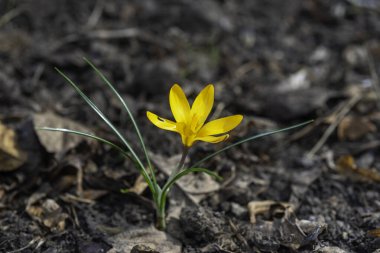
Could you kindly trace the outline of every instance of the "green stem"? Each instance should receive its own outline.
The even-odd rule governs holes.
[[[166,228],[166,219],[165,210],[165,206],[160,206],[161,207],[157,207],[157,211],[156,224],[157,229],[164,231]],[[163,204],[165,205],[165,203]]]
[[[166,226],[166,207],[167,193],[169,192],[170,188],[165,189],[167,190],[161,191],[156,201],[157,211],[156,223],[156,227],[160,230],[165,230]],[[189,148],[185,146],[183,146],[183,150],[180,162],[179,163],[175,169],[174,169],[169,177],[168,182],[172,180],[183,168],[188,154]]]
[[[183,169],[187,155],[188,155],[189,148],[185,146],[183,146],[183,149],[181,159],[175,170],[173,170],[170,176],[170,178],[175,175]]]

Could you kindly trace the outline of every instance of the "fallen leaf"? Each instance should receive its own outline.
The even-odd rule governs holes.
[[[0,122],[0,171],[5,172],[14,171],[22,165],[27,161],[27,154],[18,147],[17,142],[17,136],[16,132],[12,129],[6,126]]]
[[[88,190],[84,190],[82,195],[81,197],[85,199],[91,200],[95,200],[104,196],[109,192],[105,190],[100,190],[90,189]]]
[[[51,153],[55,153],[65,151],[75,147],[83,140],[93,141],[89,139],[78,135],[60,132],[54,132],[42,130],[35,131],[36,132],[40,141],[47,151]],[[57,115],[52,112],[44,112],[46,113],[35,114],[33,120],[36,127],[41,127],[64,128],[79,131],[87,133],[92,133],[89,129],[82,125],[77,122],[71,120]]]
[[[253,224],[257,223],[256,222],[256,216],[260,214],[265,214],[263,215],[268,216],[272,214],[276,215],[276,212],[285,212],[285,210],[289,208],[293,210],[294,210],[294,206],[292,204],[283,202],[278,202],[270,200],[265,200],[263,201],[252,201],[248,203],[248,209],[250,216],[250,222]]]
[[[298,220],[294,213],[294,208],[292,204],[278,202],[270,200],[266,200],[264,201],[253,201],[249,203],[249,211],[250,209],[252,227],[248,231],[250,237],[263,234],[268,238],[273,238],[272,240],[286,247],[296,250],[303,246],[312,244],[318,240],[318,236],[327,228],[326,222],[320,221]],[[267,219],[258,221],[256,219],[256,215],[261,214],[267,217]],[[258,244],[262,243],[264,239],[260,238],[256,238]]]
[[[360,168],[356,165],[355,160],[351,155],[346,155],[339,157],[336,163],[336,167],[339,172],[355,180],[359,180],[370,181],[380,182],[380,174],[377,170],[365,168]]]
[[[368,118],[364,117],[351,116],[347,116],[343,118],[343,119],[339,124],[337,130],[338,138],[341,140],[345,140],[354,141],[359,139],[363,137],[367,134],[369,133],[376,132],[377,130],[376,125],[373,124]]]
[[[194,203],[198,203],[206,197],[208,193],[214,192],[220,190],[220,184],[216,181],[210,176],[204,173],[190,173],[180,179],[176,181],[176,185],[182,189],[194,202]],[[181,158],[181,155],[172,156],[169,159],[159,155],[153,155],[152,157],[155,162],[159,167],[161,171],[163,171],[166,175],[170,175],[177,165]]]
[[[318,241],[318,236],[327,228],[327,224],[323,221],[318,220],[316,221],[304,220],[300,220],[294,215],[293,210],[287,209],[283,217],[277,230],[279,231],[278,241],[279,241],[281,245],[291,248],[292,250],[296,250],[303,246],[310,245]]]
[[[133,192],[137,194],[137,195],[141,195],[146,189],[148,186],[148,185],[145,180],[143,176],[141,175],[139,175],[136,180],[132,188],[128,189],[128,192]]]
[[[48,199],[42,200],[45,196],[45,194],[41,194],[37,193],[32,195],[29,199],[27,204],[26,211],[33,219],[38,221],[42,225],[48,228],[52,231],[64,231],[66,224],[66,220],[69,216],[61,210],[63,209],[52,199]]]
[[[368,234],[375,237],[380,237],[380,228],[378,228],[368,231]]]
[[[143,248],[147,248],[155,251],[147,251],[151,252],[180,253],[182,248],[181,243],[166,233],[158,230],[152,226],[148,227],[144,227],[132,228],[125,232],[119,234],[108,239],[114,248],[110,250],[106,253],[127,252],[132,252],[132,249],[139,245],[138,247]]]

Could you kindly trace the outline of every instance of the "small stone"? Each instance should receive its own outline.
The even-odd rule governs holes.
[[[233,202],[231,205],[231,211],[234,215],[238,217],[242,217],[247,214],[247,209],[242,206],[238,204]]]

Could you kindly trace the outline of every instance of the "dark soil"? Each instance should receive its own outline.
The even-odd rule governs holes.
[[[114,0],[110,1],[38,0],[0,0],[0,252],[84,252],[363,252],[379,252],[380,244],[380,198],[380,135],[378,129],[380,125],[380,2],[375,0],[250,0],[232,1],[214,0],[194,1]],[[146,118],[146,111],[150,110],[167,118],[172,118],[168,102],[168,93],[173,83],[179,83],[191,100],[208,82],[215,85],[214,117],[243,113],[244,121],[232,134],[227,143],[214,144],[197,143],[190,151],[189,162],[193,163],[210,153],[244,137],[314,119],[313,123],[301,129],[266,137],[225,152],[204,165],[225,178],[220,183],[198,174],[174,187],[169,197],[168,210],[168,228],[166,233],[154,230],[155,211],[149,190],[140,183],[138,171],[117,152],[99,143],[54,133],[47,136],[34,128],[45,126],[70,128],[91,132],[118,143],[118,139],[53,68],[57,67],[73,79],[137,148],[139,143],[126,113],[111,92],[89,66],[81,58],[86,56],[100,68],[126,100],[137,120],[158,170],[158,183],[163,184],[168,177],[165,171],[181,152],[179,135],[155,128]],[[135,189],[124,195],[119,189]]]

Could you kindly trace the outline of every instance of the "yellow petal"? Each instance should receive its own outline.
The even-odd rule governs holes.
[[[211,84],[209,84],[201,91],[194,101],[194,102],[191,108],[192,121],[191,124],[192,129],[196,132],[197,131],[201,128],[210,113],[213,106],[214,100],[214,86]]]
[[[156,126],[162,129],[171,131],[178,132],[177,127],[175,122],[162,118],[151,112],[147,111],[147,116],[150,121]]]
[[[169,97],[169,101],[172,112],[176,122],[183,122],[185,123],[189,121],[190,113],[190,107],[187,99],[183,91],[179,85],[178,84],[174,84],[170,91]]]
[[[227,138],[228,140],[229,135],[227,134],[219,136],[210,136],[198,137],[194,140],[196,140],[212,143],[218,143],[226,140]]]
[[[187,135],[181,134],[182,142],[184,145],[185,146],[187,147],[191,147],[196,140],[196,135]]]
[[[234,116],[230,116],[214,120],[209,122],[202,127],[197,136],[200,137],[208,136],[213,135],[217,135],[225,133],[233,129],[238,126],[241,122],[244,116],[240,115],[232,115]]]

